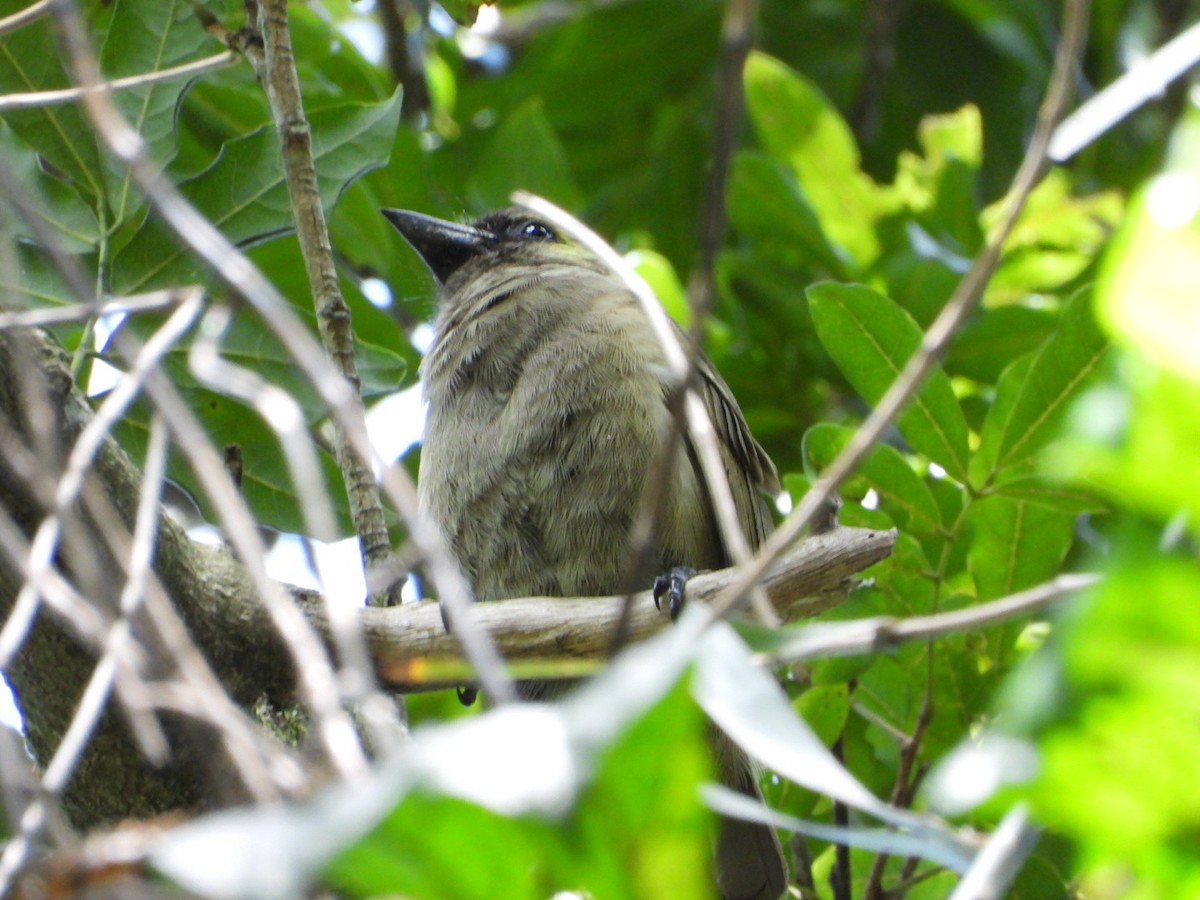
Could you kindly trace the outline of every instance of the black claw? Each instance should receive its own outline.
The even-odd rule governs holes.
[[[653,588],[653,595],[656,607],[661,610],[662,597],[667,596],[669,614],[672,621],[677,619],[684,606],[687,581],[698,573],[695,569],[685,566],[676,566],[666,573],[656,577]]]
[[[456,689],[459,701],[462,706],[467,707],[472,706],[476,700],[478,693],[478,689],[473,686],[460,686]]]

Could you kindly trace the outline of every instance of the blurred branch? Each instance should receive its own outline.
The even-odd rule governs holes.
[[[870,141],[878,131],[883,99],[889,74],[895,62],[895,39],[897,24],[906,10],[909,0],[871,0],[867,5],[867,29],[861,85],[848,120],[859,143]]]
[[[413,54],[412,36],[407,28],[405,19],[414,12],[410,0],[379,0],[376,7],[384,40],[389,67],[396,81],[403,88],[402,113],[406,120],[415,121],[430,108],[430,97],[423,66],[423,60]]]
[[[199,74],[231,64],[239,57],[232,51],[225,51],[219,54],[166,69],[143,73],[103,83],[89,88],[77,87],[58,90],[29,93],[11,93],[0,97],[0,110],[28,107],[39,107],[75,101],[81,98],[86,91],[116,91],[158,83]]]
[[[0,20],[0,34],[4,34],[17,29],[35,20],[45,14],[55,0],[37,0],[28,6]]]
[[[744,89],[743,84],[745,63],[753,44],[752,26],[758,0],[728,0],[721,33],[720,72],[710,167],[699,227],[699,259],[689,285],[689,298],[693,313],[692,338],[697,347],[703,334],[703,322],[712,304],[715,261],[725,229],[726,217],[725,199],[728,174],[742,119]]]
[[[970,631],[1033,612],[1060,598],[1098,584],[1100,576],[1086,573],[1062,575],[1024,591],[978,605],[954,611],[907,618],[881,617],[844,622],[826,623],[809,626],[776,650],[759,655],[765,665],[788,664],[814,658],[890,651],[907,642],[930,639],[952,633]]]
[[[1200,61],[1200,23],[1197,23],[1166,43],[1147,58],[1138,62],[1125,74],[1107,86],[1065,118],[1057,128],[1049,147],[1049,157],[1056,162],[1065,162],[1144,103],[1162,94],[1169,85]]]
[[[108,635],[115,620],[107,610],[119,610],[121,578],[142,596],[146,609],[137,626],[139,650],[115,671],[117,691],[126,704],[137,704],[140,689],[126,690],[133,677],[176,677],[202,699],[210,721],[218,722],[232,755],[213,754],[212,740],[176,744],[170,767],[157,771],[139,760],[136,748],[114,714],[107,713],[89,744],[87,760],[70,779],[70,811],[76,826],[196,804],[206,792],[199,787],[225,762],[244,773],[261,766],[246,784],[261,784],[266,765],[256,761],[271,756],[244,714],[235,713],[221,682],[245,704],[266,693],[286,697],[293,687],[287,664],[243,676],[233,664],[217,680],[188,636],[189,629],[199,644],[225,648],[206,655],[215,660],[254,659],[263,642],[276,640],[259,603],[242,600],[234,610],[230,597],[255,597],[242,569],[232,563],[228,553],[193,543],[171,519],[158,515],[152,576],[138,575],[133,533],[141,515],[142,477],[108,435],[101,436],[82,486],[84,506],[65,509],[63,536],[51,575],[54,583],[78,582],[87,597],[83,607],[104,618]],[[29,535],[44,524],[42,507],[53,508],[57,453],[34,451],[22,396],[30,384],[42,383],[43,408],[52,412],[49,438],[60,447],[72,446],[97,417],[71,381],[67,357],[38,332],[0,332],[0,382],[10,387],[0,391],[0,420],[6,443],[0,474],[0,503],[14,528],[5,528],[4,552],[0,556],[0,610],[8,614],[29,583],[40,583],[48,600],[54,592],[30,565],[37,554],[14,543],[17,529]],[[27,738],[41,760],[51,761],[71,727],[81,727],[77,699],[96,672],[94,657],[106,643],[104,632],[72,635],[40,614],[25,636],[10,632],[22,648],[5,669],[24,713]],[[236,793],[237,777],[223,769],[219,793]],[[177,622],[165,598],[168,593],[189,617],[186,627]],[[251,642],[243,640],[245,623],[258,619],[263,627]],[[223,606],[226,620],[215,628],[203,615],[218,615]]]

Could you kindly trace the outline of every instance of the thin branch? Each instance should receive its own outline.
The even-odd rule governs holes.
[[[714,606],[718,614],[733,606],[754,584],[767,564],[803,530],[825,505],[827,500],[881,437],[884,431],[921,386],[950,341],[975,306],[999,262],[1001,250],[1029,196],[1044,172],[1051,135],[1067,104],[1086,33],[1088,14],[1088,0],[1067,0],[1062,34],[1052,73],[1029,146],[1004,201],[1005,214],[985,246],[924,336],[921,344],[884,395],[839,454],[822,473],[791,514],[760,548],[752,565],[745,567],[741,579]]]
[[[37,0],[27,7],[0,20],[0,35],[13,31],[34,21],[46,13],[55,0]]]
[[[325,352],[352,389],[352,398],[343,414],[355,417],[357,427],[365,428],[365,412],[361,399],[361,382],[357,368],[350,310],[340,290],[326,220],[319,193],[310,127],[304,113],[288,24],[286,0],[263,0],[259,8],[259,24],[265,43],[264,68],[262,78],[280,141],[282,162],[295,226]],[[340,425],[335,426],[335,456],[343,477],[365,569],[387,562],[391,549],[380,496],[368,459],[355,452]],[[390,605],[399,601],[389,593],[369,599],[372,605]],[[332,533],[314,533],[317,540],[332,540]]]
[[[11,109],[33,107],[42,107],[80,100],[88,92],[124,90],[196,75],[227,66],[237,61],[238,55],[231,49],[212,56],[172,67],[104,82],[90,87],[76,87],[46,91],[23,93],[11,93],[0,96],[0,112]],[[3,25],[0,21],[0,33]]]
[[[689,299],[693,315],[692,334],[693,341],[697,347],[703,335],[703,321],[711,307],[714,290],[715,261],[726,227],[726,184],[742,118],[744,93],[743,84],[745,63],[753,46],[752,26],[758,0],[728,0],[721,33],[720,71],[709,175],[700,219],[698,263],[689,284]]]
[[[1050,158],[1056,162],[1065,162],[1144,103],[1161,95],[1168,85],[1200,61],[1200,22],[1169,41],[1145,59],[1140,60],[1119,78],[1103,89],[1064,119],[1055,131],[1048,150]]]
[[[239,399],[255,410],[277,435],[305,520],[306,534],[329,541],[336,534],[335,515],[321,471],[317,449],[310,435],[300,406],[292,396],[254,371],[234,364],[220,355],[219,343],[232,320],[232,310],[227,307],[218,307],[208,312],[188,355],[189,367],[199,380],[220,392]],[[330,613],[334,635],[346,677],[356,679],[360,686],[352,693],[362,695],[372,690],[373,682],[355,608],[343,603],[332,603]]]
[[[783,646],[769,653],[759,654],[757,658],[765,665],[782,665],[819,657],[850,655],[891,651],[906,642],[930,639],[947,634],[973,630],[1034,612],[1061,598],[1097,584],[1102,576],[1094,574],[1065,574],[1026,590],[976,606],[953,611],[907,618],[877,617],[852,621],[815,624],[806,627]]]
[[[948,900],[999,900],[1007,894],[1008,889],[1036,842],[1037,832],[1028,822],[1028,815],[1024,805],[1019,805],[1006,814],[975,858]]]
[[[176,307],[200,288],[188,286],[111,299],[100,304],[89,303],[77,303],[59,307],[13,311],[0,311],[0,330],[19,328],[40,328],[54,325],[87,320],[97,316],[124,315],[159,311]]]
[[[31,625],[38,606],[37,599],[44,591],[43,582],[54,561],[62,531],[64,514],[76,501],[86,476],[106,436],[136,398],[147,375],[190,327],[200,309],[202,293],[196,288],[155,333],[134,362],[133,367],[106,397],[100,408],[74,443],[65,468],[55,487],[52,509],[39,526],[31,542],[26,579],[9,617],[0,631],[0,668],[7,666]]]
[[[405,0],[379,0],[376,6],[385,47],[385,53],[392,75],[403,91],[402,113],[406,120],[415,121],[428,112],[431,98],[425,76],[422,52],[411,38],[405,22],[406,15],[412,11],[410,3]]]
[[[620,616],[624,597],[513,598],[498,602],[477,604],[467,611],[479,627],[488,631],[505,658],[527,678],[538,673],[520,665],[533,661],[561,670],[564,664],[575,665],[577,675],[600,668],[608,657],[612,627]],[[781,619],[807,618],[843,602],[854,574],[890,554],[896,533],[839,526],[824,534],[809,536],[794,545],[764,574],[763,589]],[[398,690],[429,690],[460,683],[468,675],[454,639],[445,633],[436,602],[428,602],[387,609],[365,609],[364,624],[381,677]],[[628,632],[630,641],[641,640],[670,625],[669,616],[656,608],[650,590],[634,594]],[[688,604],[702,606],[721,594],[739,574],[737,567],[698,574],[688,581]],[[308,603],[310,615],[321,617],[319,606]]]
[[[857,140],[865,144],[877,134],[884,95],[896,56],[895,43],[897,26],[909,0],[869,0],[866,12],[867,28],[861,84],[849,116],[850,123]]]

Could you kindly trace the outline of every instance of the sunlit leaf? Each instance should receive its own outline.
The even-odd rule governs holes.
[[[807,293],[817,331],[823,345],[857,391],[871,404],[878,403],[921,341],[921,332],[911,317],[885,296],[863,286],[822,283],[809,288]],[[897,424],[912,447],[935,461],[957,480],[965,480],[968,455],[966,422],[945,373],[935,366],[921,388],[898,418]]]
[[[995,403],[984,425],[979,450],[971,465],[973,484],[984,486],[1007,470],[1015,469],[1055,436],[1071,399],[1080,393],[1101,364],[1109,345],[1096,325],[1086,293],[1074,297],[1063,311],[1057,328],[1027,364],[1018,363],[1000,380]]]
[[[747,58],[744,74],[747,109],[760,143],[770,156],[789,163],[796,177],[799,190],[818,215],[823,231],[861,265],[868,265],[879,252],[873,225],[880,206],[879,196],[869,178],[861,170],[858,148],[848,125],[814,85],[776,59],[755,51]]]

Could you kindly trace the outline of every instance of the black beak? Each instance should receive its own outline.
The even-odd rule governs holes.
[[[440,283],[444,284],[468,260],[496,241],[495,235],[472,226],[447,221],[411,211],[383,208],[382,213],[396,228],[424,260]]]

